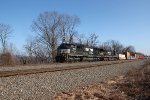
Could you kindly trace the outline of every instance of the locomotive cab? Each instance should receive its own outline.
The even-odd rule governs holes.
[[[76,46],[73,44],[66,43],[62,43],[57,49],[57,55],[55,59],[56,59],[56,62],[63,62],[67,60],[69,54],[75,53],[76,51]]]

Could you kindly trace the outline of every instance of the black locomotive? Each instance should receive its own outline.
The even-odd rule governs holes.
[[[56,62],[62,62],[77,61],[95,61],[110,60],[116,60],[118,59],[118,55],[114,52],[116,51],[107,51],[101,48],[93,47],[88,46],[86,45],[75,43],[62,43],[57,49],[57,54],[55,58],[56,60]]]

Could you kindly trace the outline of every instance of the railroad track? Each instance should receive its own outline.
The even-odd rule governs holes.
[[[36,74],[38,73],[53,72],[61,71],[70,70],[81,69],[95,67],[103,66],[117,64],[129,62],[134,61],[132,60],[124,60],[122,61],[109,61],[105,63],[98,63],[91,65],[88,64],[79,66],[74,66],[76,65],[72,66],[59,67],[45,68],[31,69],[19,70],[5,71],[0,71],[0,77],[6,77],[20,75]]]

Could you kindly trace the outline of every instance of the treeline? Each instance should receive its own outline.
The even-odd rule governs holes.
[[[62,14],[57,12],[43,12],[34,20],[31,26],[33,32],[36,33],[36,37],[28,38],[26,44],[24,44],[24,47],[26,51],[26,55],[14,54],[14,50],[10,49],[11,47],[6,44],[8,44],[8,40],[11,34],[13,29],[7,24],[0,23],[0,40],[1,46],[0,61],[0,65],[10,65],[15,64],[13,65],[20,64],[30,64],[47,63],[55,61],[55,57],[57,52],[57,48],[62,41],[66,41],[70,43],[74,42],[83,44],[91,46],[95,46],[110,51],[115,50],[117,54],[118,53],[121,53],[126,51],[130,51],[135,52],[134,47],[132,46],[128,46],[126,47],[122,45],[119,41],[112,40],[102,43],[101,44],[98,40],[98,34],[94,33],[91,32],[88,37],[85,37],[85,34],[82,34],[78,33],[77,28],[79,27],[80,23],[80,18],[77,16],[71,16],[66,14]]]

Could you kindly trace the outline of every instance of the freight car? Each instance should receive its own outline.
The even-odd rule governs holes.
[[[93,47],[81,44],[75,43],[62,43],[57,49],[57,54],[55,58],[56,62],[63,62],[78,61],[94,61],[109,60],[116,60],[118,59],[118,55],[114,52],[116,51],[107,51],[101,48]]]

